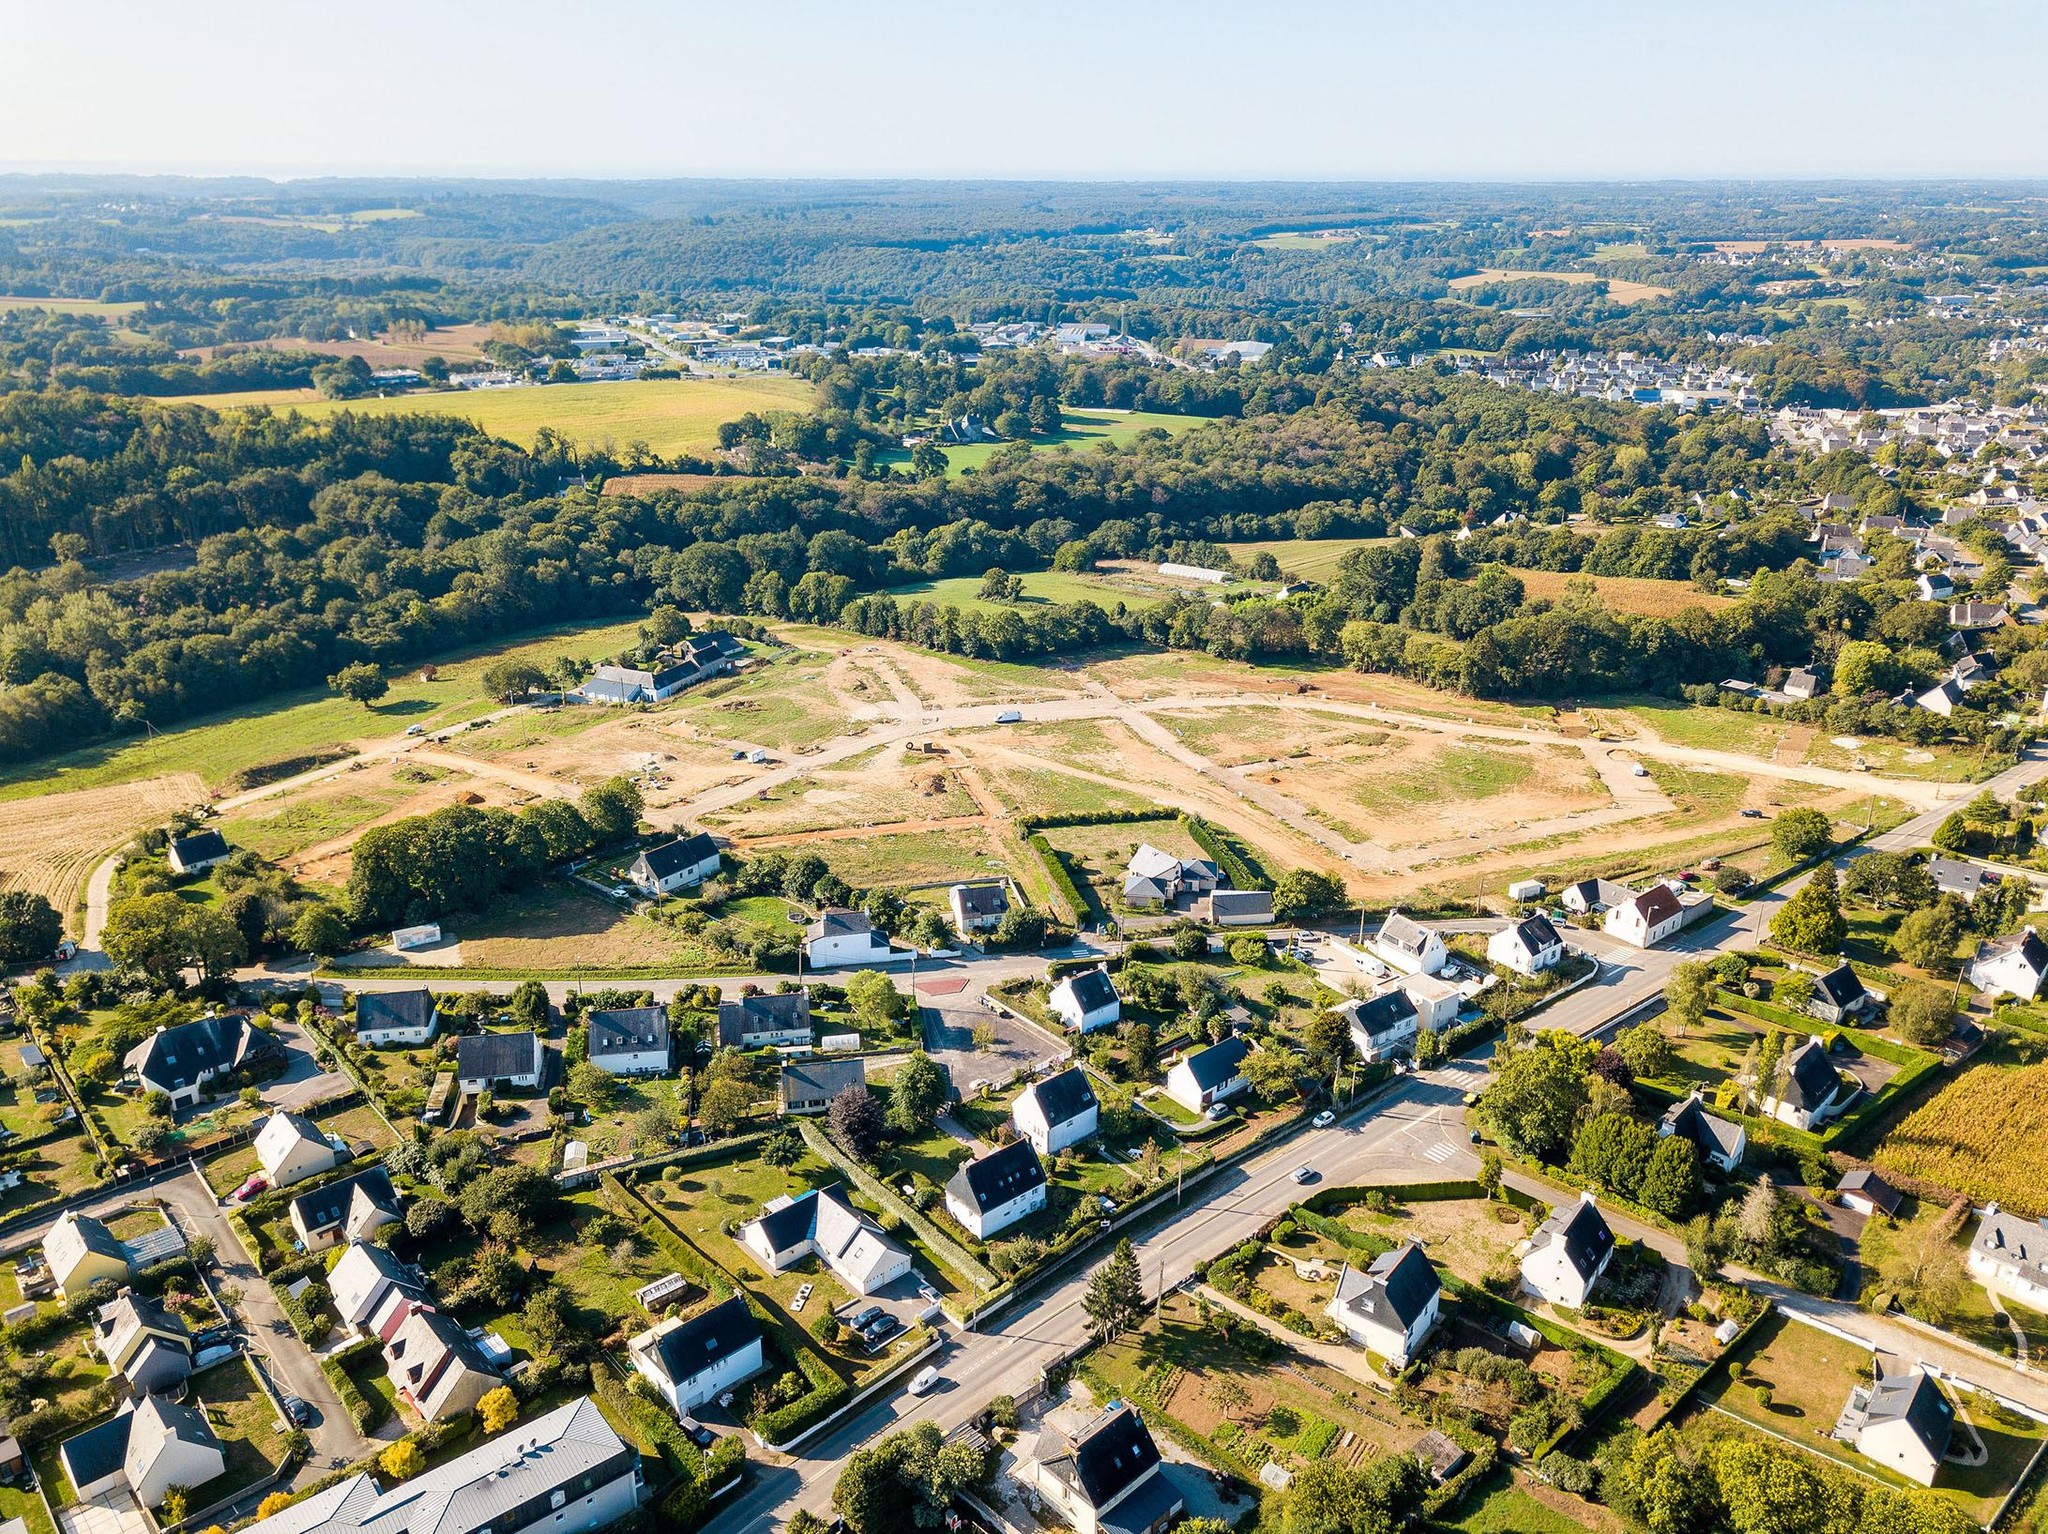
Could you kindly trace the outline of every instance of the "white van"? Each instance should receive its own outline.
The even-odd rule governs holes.
[[[921,1396],[929,1392],[940,1383],[941,1377],[936,1367],[928,1365],[917,1373],[909,1383],[908,1390],[915,1396]]]

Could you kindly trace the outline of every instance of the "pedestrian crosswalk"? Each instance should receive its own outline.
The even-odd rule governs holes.
[[[1456,1148],[1449,1143],[1440,1141],[1423,1152],[1424,1159],[1439,1165],[1452,1158],[1456,1152]]]

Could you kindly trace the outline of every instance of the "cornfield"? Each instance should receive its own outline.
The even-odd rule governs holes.
[[[1981,1065],[1968,1070],[1899,1124],[1882,1142],[1875,1159],[1879,1169],[1934,1182],[1979,1202],[1991,1200],[2029,1215],[2048,1214],[2048,1063],[2021,1068]]]

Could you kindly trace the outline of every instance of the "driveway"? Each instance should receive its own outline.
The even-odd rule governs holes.
[[[153,1526],[130,1492],[124,1489],[112,1489],[83,1500],[57,1513],[57,1522],[62,1534],[154,1534]]]
[[[354,1084],[340,1072],[320,1069],[314,1057],[318,1044],[294,1018],[272,1020],[275,1032],[285,1048],[288,1061],[287,1071],[262,1087],[263,1099],[270,1107],[293,1110],[354,1090]]]

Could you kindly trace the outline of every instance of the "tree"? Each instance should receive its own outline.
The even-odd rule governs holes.
[[[15,964],[45,958],[54,952],[63,937],[62,919],[44,895],[29,890],[13,889],[0,892],[0,962]]]
[[[1898,986],[1889,999],[1888,1016],[1891,1026],[1909,1043],[1923,1047],[1932,1047],[1943,1043],[1955,1029],[1949,993],[1939,987],[1920,984]]]
[[[505,704],[517,703],[532,693],[545,690],[549,679],[543,668],[528,661],[508,658],[493,663],[485,668],[480,679],[485,694]]]
[[[1774,850],[1788,863],[1802,862],[1827,850],[1833,844],[1833,827],[1831,819],[1824,812],[1808,807],[1795,807],[1780,811],[1772,822],[1771,839]]]
[[[1405,1525],[1418,1509],[1429,1482],[1419,1460],[1411,1454],[1382,1456],[1357,1471],[1327,1457],[1297,1468],[1285,1495],[1284,1534],[1389,1534]]]
[[[1905,670],[1895,658],[1891,647],[1877,641],[1853,640],[1843,644],[1837,652],[1834,665],[1833,692],[1840,697],[1857,698],[1872,691],[1893,692],[1907,680]]]
[[[1744,1198],[1736,1217],[1736,1233],[1740,1240],[1752,1249],[1761,1252],[1771,1250],[1777,1232],[1780,1195],[1771,1177],[1763,1174]]]
[[[1342,882],[1329,874],[1307,869],[1294,869],[1283,873],[1275,883],[1273,897],[1275,916],[1282,921],[1292,921],[1333,908],[1345,900]]]
[[[1346,1019],[1342,1014],[1332,1011],[1319,1012],[1306,1023],[1302,1030],[1302,1043],[1311,1067],[1317,1075],[1326,1079],[1333,1078],[1356,1053]]]
[[[1962,1210],[1935,1217],[1921,1217],[1885,1233],[1880,1240],[1865,1240],[1875,1257],[1872,1292],[1894,1294],[1904,1308],[1939,1327],[1957,1316],[1969,1279],[1955,1238]]]
[[[394,1481],[403,1481],[421,1472],[425,1467],[425,1456],[418,1444],[410,1438],[403,1438],[383,1450],[379,1457],[379,1464],[386,1475]]]
[[[1263,967],[1267,960],[1269,951],[1265,940],[1256,933],[1242,933],[1229,940],[1226,951],[1233,964],[1249,968]]]
[[[1581,1124],[1574,1140],[1569,1169],[1575,1177],[1592,1182],[1633,1200],[1647,1172],[1657,1139],[1649,1127],[1622,1113],[1608,1112],[1592,1115]]]
[[[1949,896],[1903,916],[1893,935],[1892,946],[1901,959],[1917,968],[1936,974],[1951,972],[1955,965],[1955,953],[1963,935],[1963,924],[1958,902]]]
[[[1675,1134],[1658,1139],[1637,1195],[1638,1202],[1673,1222],[1689,1218],[1703,1193],[1698,1150],[1690,1140]]]
[[[1593,1050],[1563,1035],[1545,1034],[1530,1047],[1513,1051],[1499,1069],[1482,1097],[1480,1111],[1506,1146],[1517,1154],[1545,1161],[1558,1161],[1569,1144],[1579,1113],[1588,1100],[1587,1070]]]
[[[523,1028],[546,1034],[551,1021],[552,1011],[545,984],[536,980],[528,980],[520,983],[511,995],[507,1010],[513,1022]]]
[[[906,1136],[915,1136],[929,1129],[950,1098],[951,1090],[947,1069],[922,1050],[916,1050],[908,1057],[891,1083],[891,1095],[886,1117],[888,1124]]]
[[[856,974],[847,981],[846,994],[848,1004],[862,1024],[879,1031],[908,1012],[909,1000],[897,989],[889,975],[867,969]]]
[[[478,1410],[485,1433],[493,1435],[503,1432],[515,1423],[519,1416],[519,1402],[510,1387],[501,1385],[487,1392],[478,1402]]]
[[[1668,1077],[1676,1066],[1677,1056],[1669,1040],[1655,1023],[1643,1023],[1625,1030],[1617,1036],[1614,1046],[1636,1080],[1655,1080]]]
[[[1207,1381],[1203,1394],[1225,1418],[1233,1418],[1250,1403],[1249,1391],[1232,1375],[1227,1373],[1219,1373]]]
[[[578,802],[578,807],[597,846],[621,840],[633,834],[644,808],[644,798],[639,788],[624,776],[613,776],[585,790]]]
[[[1829,1475],[1807,1457],[1762,1440],[1732,1435],[1717,1441],[1712,1451],[1712,1469],[1729,1526],[1738,1534],[1828,1534],[1855,1526],[1852,1503],[1855,1493],[1845,1481]]]
[[[1794,1012],[1804,1012],[1816,994],[1816,984],[1813,976],[1805,971],[1789,970],[1773,985],[1772,1000],[1775,1005]]]
[[[315,901],[305,906],[293,922],[289,938],[293,949],[324,958],[338,954],[346,948],[351,934],[347,923],[339,911],[324,901]]]
[[[292,1493],[280,1491],[268,1494],[260,1501],[258,1511],[258,1518],[269,1518],[291,1506],[295,1500]]]
[[[832,1098],[827,1108],[827,1125],[832,1136],[849,1155],[862,1162],[872,1162],[881,1145],[886,1125],[880,1106],[865,1086],[857,1083],[848,1085]]]
[[[1837,881],[1832,863],[1821,863],[1804,885],[1772,916],[1771,929],[1773,939],[1788,950],[1816,956],[1838,955],[1846,936],[1846,926],[1840,912]]]
[[[1101,1341],[1106,1342],[1138,1322],[1146,1305],[1141,1274],[1130,1240],[1124,1237],[1119,1241],[1110,1258],[1090,1276],[1084,1296],[1083,1308]]]
[[[786,1124],[772,1133],[762,1147],[762,1159],[770,1165],[785,1171],[797,1164],[803,1157],[806,1149],[800,1134],[792,1127]]]
[[[559,1188],[553,1179],[537,1169],[514,1163],[492,1167],[472,1177],[461,1189],[455,1202],[464,1220],[476,1231],[490,1229],[494,1216],[509,1216],[526,1226],[540,1219],[559,1198]]]
[[[1968,851],[1971,835],[1970,825],[1963,811],[1957,810],[1946,817],[1929,837],[1930,844],[1939,851],[1958,854]]]
[[[582,1103],[594,1113],[605,1112],[617,1100],[619,1084],[609,1071],[586,1060],[569,1067],[565,1083],[571,1097]]]
[[[1677,1022],[1684,1033],[1703,1025],[1712,1000],[1715,977],[1711,964],[1702,960],[1691,960],[1678,965],[1664,991],[1667,1011]]]
[[[139,971],[163,985],[176,985],[185,969],[198,968],[207,978],[221,975],[246,958],[246,949],[241,933],[215,907],[188,903],[172,892],[131,897],[112,903],[102,935],[103,948],[118,967]]]
[[[728,1076],[707,1079],[698,1099],[698,1114],[707,1132],[715,1137],[721,1137],[736,1130],[752,1111],[754,1094],[748,1082]]]
[[[957,1495],[976,1486],[989,1469],[983,1455],[963,1442],[948,1442],[935,1424],[921,1423],[906,1431],[892,1434],[850,1455],[833,1493],[832,1505],[845,1521],[850,1534],[902,1534],[911,1528],[939,1528]]]
[[[362,661],[346,665],[328,677],[328,685],[335,694],[367,708],[389,691],[389,683],[381,669],[372,662]]]

